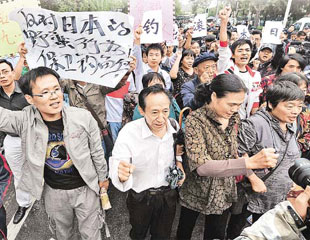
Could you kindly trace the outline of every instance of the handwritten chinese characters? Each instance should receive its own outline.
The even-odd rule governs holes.
[[[123,13],[107,12],[99,12],[59,13],[42,9],[38,10],[30,9],[20,9],[10,14],[10,18],[18,22],[21,27],[28,51],[27,59],[31,68],[39,66],[46,66],[55,70],[64,78],[69,78],[112,87],[116,86],[119,81],[129,68],[129,62],[128,53],[133,41],[133,32],[129,16]]]

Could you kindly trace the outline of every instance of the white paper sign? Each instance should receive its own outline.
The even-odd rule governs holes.
[[[166,45],[169,46],[178,46],[179,44],[178,38],[179,36],[179,31],[178,26],[175,22],[174,24],[173,29],[173,40],[171,41],[166,41]]]
[[[250,34],[247,26],[245,25],[237,25],[236,28],[237,26],[237,31],[239,35],[239,39],[250,39]]]
[[[34,68],[40,66],[45,66],[53,69],[59,73],[62,78],[74,79],[110,87],[115,87],[128,70],[130,61],[128,54],[133,42],[133,19],[125,14],[117,12],[55,12],[43,9],[25,8],[19,8],[10,13],[10,19],[18,22],[22,30],[24,39],[28,50],[27,59],[30,68]]]
[[[207,35],[207,31],[206,14],[199,14],[195,16],[193,24],[193,32],[192,36],[193,38],[206,36]]]
[[[141,43],[159,43],[163,42],[162,23],[162,11],[160,10],[153,10],[155,11],[150,11],[144,12],[142,22],[143,32],[141,36]]]
[[[265,26],[262,33],[262,43],[266,43],[281,44],[280,36],[283,29],[283,25],[281,21],[266,21]]]

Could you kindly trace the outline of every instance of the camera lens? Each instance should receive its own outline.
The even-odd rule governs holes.
[[[295,183],[303,188],[306,188],[307,185],[310,185],[310,162],[309,160],[304,158],[300,158],[295,161],[295,164],[291,167],[290,168],[288,172],[290,177]]]

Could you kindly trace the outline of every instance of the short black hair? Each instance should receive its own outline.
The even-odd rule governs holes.
[[[194,52],[190,49],[186,49],[182,52],[182,56],[180,60],[179,66],[182,66],[182,60],[185,58],[183,57],[189,56],[193,57],[195,59],[196,56]]]
[[[304,31],[300,31],[297,33],[297,37],[303,36],[307,36],[307,35]]]
[[[9,65],[9,66],[13,72],[14,69],[12,63],[8,61],[5,59],[0,59],[0,64],[4,63],[8,65]]]
[[[250,48],[252,52],[252,46],[253,48],[251,41],[246,39],[240,39],[236,41],[231,45],[231,48],[232,54],[235,54],[235,51],[237,47],[242,46],[246,44],[247,44],[251,47]]]
[[[308,88],[308,80],[306,76],[304,74],[296,72],[291,72],[293,73],[287,73],[282,75],[278,77],[274,83],[275,84],[279,82],[288,81],[295,83],[298,87],[299,86],[303,83],[305,83]]]
[[[165,81],[163,77],[160,73],[154,72],[149,72],[151,73],[144,74],[142,78],[142,82],[143,88],[147,88],[149,83],[155,78],[156,78],[162,81],[164,86],[166,87],[166,85]]]
[[[146,52],[147,57],[148,55],[150,50],[159,50],[161,54],[162,58],[164,55],[164,51],[161,45],[157,43],[152,43],[154,44],[151,44],[147,47]]]
[[[261,39],[262,37],[262,32],[258,30],[254,30],[250,33],[253,35],[255,35],[259,34]]]
[[[297,53],[293,53],[295,54],[289,54],[282,57],[279,62],[278,65],[276,72],[276,75],[280,75],[281,71],[282,73],[282,69],[289,61],[290,60],[296,60],[299,64],[301,68],[302,72],[303,71],[306,65],[306,60],[302,57],[303,56]]]
[[[274,109],[280,102],[284,102],[298,100],[304,101],[305,97],[304,92],[294,83],[290,81],[282,81],[271,85],[267,88],[266,99],[267,104],[266,108],[267,112],[273,110],[269,107],[269,103]]]
[[[211,101],[211,96],[213,92],[215,92],[217,97],[217,98],[221,98],[225,97],[228,93],[234,93],[245,92],[245,94],[248,90],[245,85],[241,78],[234,74],[219,74],[210,82],[212,83],[204,83],[197,86],[195,93],[195,100],[197,103],[197,105],[201,106],[205,104],[205,103],[209,104]]]
[[[139,95],[138,99],[139,105],[142,109],[144,112],[146,107],[146,102],[145,100],[148,95],[153,94],[163,93],[164,94],[168,97],[170,102],[172,101],[172,98],[168,91],[164,89],[161,85],[157,84],[154,85],[149,87],[148,87],[142,90]]]
[[[56,77],[59,83],[60,79],[60,77],[58,73],[52,69],[47,67],[39,67],[31,70],[21,77],[19,81],[19,85],[24,95],[28,95],[32,96],[32,87],[35,83],[38,78],[48,75],[52,75]]]

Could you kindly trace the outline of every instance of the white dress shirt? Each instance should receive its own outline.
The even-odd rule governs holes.
[[[137,120],[127,123],[120,132],[114,146],[112,154],[109,160],[110,169],[109,174],[113,184],[119,190],[124,192],[131,189],[138,193],[150,188],[158,188],[162,186],[168,186],[168,183],[165,179],[169,171],[169,167],[173,166],[174,156],[173,144],[174,142],[172,134],[177,131],[171,126],[170,121],[167,121],[167,132],[163,138],[154,135],[146,124],[145,117]],[[118,171],[118,167],[121,160],[123,161],[130,162],[135,166],[135,169],[127,181],[123,183],[119,182]]]

